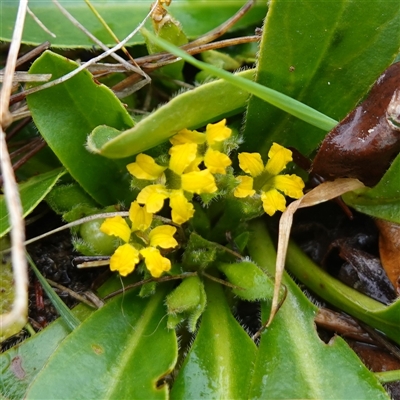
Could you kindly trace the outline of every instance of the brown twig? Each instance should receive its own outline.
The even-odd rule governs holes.
[[[27,6],[28,0],[20,0],[16,21],[5,69],[3,84],[0,95],[0,146],[1,150],[0,159],[1,168],[4,180],[3,186],[7,208],[9,215],[9,221],[12,228],[11,232],[13,277],[15,285],[15,298],[11,310],[7,313],[1,315],[0,327],[3,332],[13,325],[22,326],[27,322],[28,298],[28,292],[27,294],[28,283],[27,262],[25,256],[25,249],[24,244],[25,234],[22,208],[17,185],[6,143],[4,130],[12,123],[12,119],[9,109],[9,103],[12,87],[13,75],[15,68],[21,41]]]

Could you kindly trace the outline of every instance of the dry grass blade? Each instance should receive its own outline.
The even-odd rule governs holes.
[[[291,203],[281,217],[279,227],[279,233],[277,254],[275,278],[274,292],[273,297],[270,315],[265,327],[270,325],[278,309],[279,299],[279,291],[282,279],[292,223],[293,221],[293,216],[297,209],[301,208],[310,207],[342,195],[347,192],[356,190],[365,187],[363,183],[356,179],[344,178],[329,182],[323,183],[306,194],[298,200]]]
[[[51,74],[30,74],[26,72],[14,72],[13,77],[13,82],[45,82],[51,79]],[[3,71],[0,71],[0,82],[4,81],[4,76]]]
[[[12,252],[11,256],[13,269],[13,275],[15,286],[15,296],[11,311],[0,316],[0,329],[2,334],[12,329],[15,330],[24,326],[27,320],[28,300],[27,288],[28,284],[27,267],[24,244],[25,235],[21,204],[18,189],[6,143],[6,137],[4,129],[12,123],[12,117],[9,111],[9,101],[11,93],[14,73],[22,36],[28,0],[20,0],[15,26],[5,69],[3,85],[0,95],[0,157],[1,169],[4,182],[3,188],[9,215],[10,224],[13,228],[11,232]]]
[[[124,39],[111,49],[107,48],[103,53],[96,57],[95,57],[84,63],[74,70],[58,79],[52,81],[42,85],[29,89],[24,92],[24,97],[30,94],[49,88],[64,82],[70,79],[76,75],[83,70],[103,59],[109,56],[114,56],[116,51],[120,50],[144,25],[147,20],[150,16],[155,7],[158,3],[156,2],[153,6],[150,11],[141,23]],[[130,69],[134,68],[134,66],[130,65]],[[125,64],[126,61],[121,58]],[[54,0],[54,4],[58,1]],[[97,42],[99,40],[96,38]]]
[[[40,27],[42,29],[47,33],[54,38],[58,37],[57,36],[47,28],[37,16],[31,11],[29,7],[27,7],[27,11],[28,13]]]

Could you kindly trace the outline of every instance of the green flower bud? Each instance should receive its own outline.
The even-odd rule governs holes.
[[[116,247],[117,242],[114,237],[101,232],[100,227],[104,220],[105,219],[100,219],[96,220],[90,221],[81,225],[79,232],[82,240],[78,245],[79,249],[75,246],[77,250],[81,252],[86,255],[111,255],[114,251]],[[90,247],[92,254],[87,254],[87,249],[85,252],[85,244],[89,250]]]
[[[217,253],[217,246],[213,243],[206,240],[199,235],[193,232],[190,237],[183,255],[183,262],[186,266],[195,270],[200,269],[204,269],[211,265],[216,259]]]
[[[218,269],[225,274],[229,282],[244,289],[245,290],[234,289],[231,291],[243,300],[252,301],[272,299],[274,284],[273,280],[268,276],[257,266],[254,263],[247,261],[231,264],[225,263],[221,263],[217,265]]]
[[[204,310],[206,303],[206,296],[203,284],[199,277],[195,276],[184,279],[178,287],[167,296],[166,302],[168,313],[168,328],[175,328],[177,324],[181,323],[184,319],[188,319],[188,327],[191,332],[195,331],[197,322],[199,318]]]
[[[94,208],[97,206],[96,202],[76,183],[70,183],[72,184],[57,185],[46,197],[46,201],[49,205],[56,213],[61,214],[68,212],[74,208],[78,205],[85,205],[89,207]]]

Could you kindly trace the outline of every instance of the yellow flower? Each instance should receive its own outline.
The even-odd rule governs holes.
[[[286,201],[284,195],[297,199],[301,197],[303,193],[304,183],[301,178],[295,175],[279,175],[290,161],[292,161],[292,155],[291,151],[274,142],[268,154],[269,159],[265,167],[259,153],[241,153],[238,155],[240,168],[251,176],[241,176],[237,177],[239,184],[235,189],[234,196],[240,198],[252,196],[258,192],[262,201],[264,210],[267,214],[271,216],[277,211],[284,211],[286,207]]]
[[[140,254],[144,257],[146,266],[153,277],[158,277],[165,271],[169,271],[171,267],[171,263],[169,259],[162,256],[160,252],[156,247],[160,247],[165,249],[177,247],[178,243],[173,236],[176,232],[176,228],[168,225],[163,226],[159,226],[153,229],[149,234],[150,246],[147,247],[140,250]]]
[[[187,164],[185,172],[199,171],[198,165],[203,161],[207,169],[213,174],[226,174],[226,169],[232,163],[229,157],[218,150],[221,150],[222,142],[231,136],[232,130],[226,126],[226,119],[223,120],[215,124],[208,124],[206,128],[206,132],[202,133],[185,129],[181,131],[170,139],[170,141],[173,145],[170,152],[171,158],[175,147],[182,145],[192,145],[191,150],[192,158],[191,162]],[[203,157],[201,154],[194,158],[193,154],[196,154],[198,150],[198,145],[201,145],[206,143],[208,147]],[[170,162],[170,169],[175,170],[175,163],[172,167]],[[184,171],[176,173],[180,174]]]
[[[232,164],[231,159],[227,155],[211,148],[206,151],[204,158],[204,163],[209,171],[213,174],[219,173],[220,174],[226,174],[226,168]]]
[[[172,188],[167,188],[166,185],[159,184],[149,185],[142,189],[137,198],[138,204],[144,204],[147,212],[152,213],[160,211],[163,206],[165,199],[169,198],[172,211],[172,220],[176,223],[181,224],[189,220],[194,215],[194,207],[187,199],[185,195],[185,191],[192,194],[213,193],[218,190],[214,177],[211,172],[207,169],[200,171],[197,167],[201,160],[197,155],[197,145],[194,143],[184,143],[171,147],[169,152],[171,157],[168,168],[175,174],[174,182],[171,183]]]
[[[132,224],[132,230],[125,219],[119,216],[108,218],[104,221],[100,228],[101,231],[107,234],[117,236],[126,243],[118,247],[110,259],[110,269],[113,271],[118,271],[120,275],[125,276],[132,272],[139,262],[141,257],[145,259],[145,263],[147,268],[153,277],[159,277],[164,271],[168,271],[171,267],[170,260],[162,256],[157,247],[165,249],[174,248],[179,244],[173,236],[176,232],[176,228],[168,225],[160,226],[153,229],[146,236],[146,232],[150,226],[152,219],[152,214],[146,212],[137,202],[132,202],[129,212],[129,218]],[[132,231],[135,233],[136,239],[131,245]],[[140,241],[148,246],[139,245]]]
[[[213,174],[226,174],[226,169],[232,162],[228,156],[220,151],[224,141],[230,137],[232,132],[226,125],[225,119],[215,124],[208,124],[205,133],[183,129],[169,140],[173,145],[169,151],[170,158],[168,167],[163,167],[157,164],[153,158],[144,154],[137,155],[135,163],[127,165],[128,170],[135,178],[156,181],[154,185],[147,186],[142,189],[137,198],[137,203],[144,204],[147,213],[156,213],[163,207],[165,199],[170,198],[170,203],[172,220],[176,223],[181,224],[189,220],[194,215],[194,207],[187,197],[191,194],[215,193],[218,189]],[[200,169],[204,165],[206,169]],[[170,172],[164,172],[168,168]]]

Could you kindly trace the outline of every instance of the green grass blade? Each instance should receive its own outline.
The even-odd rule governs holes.
[[[269,88],[248,80],[239,77],[218,68],[210,64],[205,63],[196,59],[189,55],[184,51],[164,40],[157,37],[146,30],[142,30],[142,34],[150,40],[167,51],[183,59],[194,66],[228,82],[250,93],[275,106],[308,123],[326,131],[330,131],[337,123],[337,121],[302,103],[288,96]]]
[[[37,277],[40,283],[43,287],[47,295],[54,306],[60,315],[66,323],[71,330],[72,331],[79,326],[81,322],[73,315],[71,311],[60,298],[44,277],[40,272],[31,258],[27,253],[27,258],[30,265]]]

